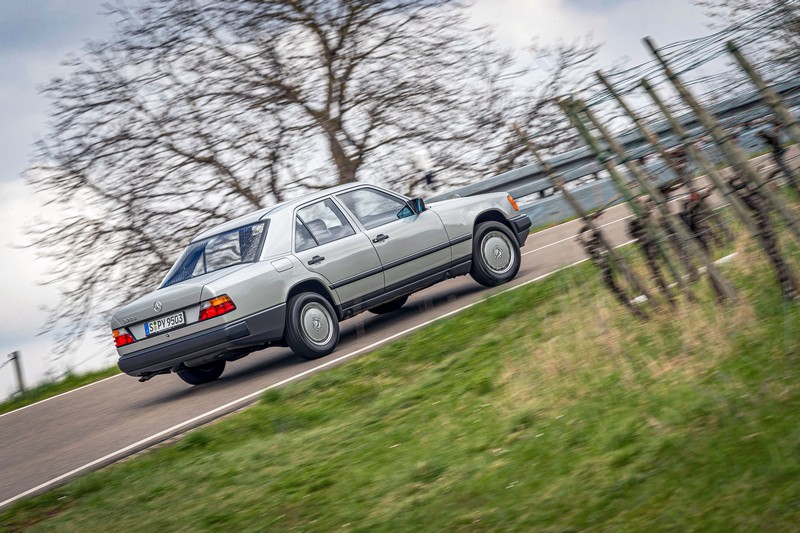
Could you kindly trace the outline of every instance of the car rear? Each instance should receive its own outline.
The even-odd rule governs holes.
[[[167,275],[160,288],[123,307],[113,316],[111,326],[120,358],[118,364],[122,371],[131,375],[145,377],[182,369],[182,365],[198,365],[218,357],[234,358],[248,348],[281,336],[283,324],[283,310],[278,304],[270,309],[254,306],[244,271],[256,265],[268,224],[260,221],[191,243]]]

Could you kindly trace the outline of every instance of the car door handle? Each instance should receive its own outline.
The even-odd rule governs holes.
[[[315,255],[308,262],[309,265],[312,265],[323,262],[326,258],[323,256]]]
[[[390,237],[387,235],[383,234],[379,234],[373,239],[372,240],[373,243],[378,243],[388,239]]]

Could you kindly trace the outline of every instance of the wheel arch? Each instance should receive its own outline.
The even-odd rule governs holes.
[[[499,209],[489,209],[482,212],[476,216],[473,226],[473,235],[478,225],[484,222],[493,221],[500,223],[507,227],[513,234],[513,227],[504,214]]]
[[[341,312],[333,296],[325,285],[319,279],[310,278],[297,283],[291,287],[287,294],[286,299],[287,303],[296,295],[305,292],[314,292],[319,294],[325,298],[332,306],[336,313],[338,320],[342,320]]]

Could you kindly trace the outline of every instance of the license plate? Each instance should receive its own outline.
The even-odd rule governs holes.
[[[162,317],[156,319],[145,323],[145,334],[149,336],[150,335],[162,332],[179,326],[184,324],[184,312],[180,312],[175,314]]]

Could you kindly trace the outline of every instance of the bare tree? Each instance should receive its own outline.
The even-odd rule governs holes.
[[[66,78],[53,80],[44,90],[52,101],[52,131],[39,145],[39,157],[27,176],[32,186],[50,200],[53,216],[32,227],[33,245],[55,265],[48,282],[58,283],[63,299],[52,309],[47,328],[59,331],[59,349],[67,350],[90,329],[102,328],[110,310],[156,285],[183,244],[201,229],[309,189],[360,180],[396,184],[409,180],[410,154],[423,146],[443,170],[437,177],[450,181],[474,179],[521,162],[508,136],[508,124],[522,116],[525,123],[549,122],[546,100],[592,50],[560,48],[538,96],[522,95],[514,84],[526,71],[516,66],[508,53],[497,49],[486,30],[468,26],[463,5],[459,0],[150,0],[133,11],[120,2],[109,11],[118,21],[118,33],[111,41],[91,44],[81,55],[70,60],[72,71]]]

